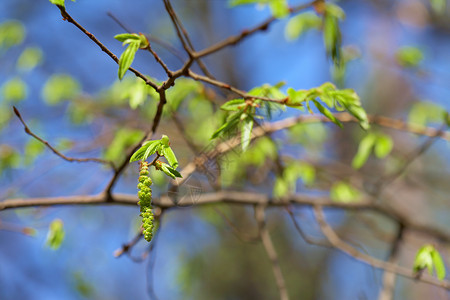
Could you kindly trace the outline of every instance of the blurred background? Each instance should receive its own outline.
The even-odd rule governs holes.
[[[140,228],[139,208],[127,206],[72,206],[6,210],[0,212],[0,299],[146,299],[157,295],[159,299],[277,299],[278,295],[270,263],[261,244],[244,242],[235,235],[229,222],[248,235],[257,231],[251,207],[219,205],[171,209],[165,212],[151,251],[143,240],[134,247],[130,256],[114,257],[114,252],[134,237]],[[95,163],[70,163],[61,159],[27,135],[12,110],[13,105],[18,108],[31,130],[70,157],[101,157],[120,163],[126,150],[140,139],[151,124],[157,103],[154,95],[136,96],[143,86],[129,73],[121,83],[117,78],[117,65],[73,25],[63,21],[59,10],[47,1],[3,0],[0,4],[0,200],[21,197],[47,197],[101,193],[112,176],[111,170]],[[347,15],[341,23],[342,40],[347,61],[345,71],[334,69],[326,56],[322,33],[314,28],[300,34],[293,32],[291,18],[280,19],[264,31],[204,59],[205,64],[218,79],[246,91],[265,84],[286,83],[282,88],[309,89],[328,81],[357,91],[367,112],[438,128],[443,122],[443,111],[450,111],[450,27],[449,8],[433,9],[429,1],[413,0],[337,1]],[[393,139],[393,150],[384,160],[372,156],[360,170],[352,170],[352,161],[365,134],[356,124],[345,124],[343,131],[333,124],[298,125],[262,141],[276,146],[285,161],[299,160],[314,174],[312,179],[300,178],[295,186],[296,192],[324,195],[336,193],[338,183],[351,188],[351,193],[359,194],[381,177],[400,168],[427,138],[374,126],[374,130]],[[277,249],[291,299],[377,299],[381,284],[382,273],[335,250],[306,243],[297,232],[285,210],[273,208],[267,211],[268,226]],[[113,36],[126,31],[141,32],[170,45],[150,41],[153,48],[172,69],[180,68],[185,57],[162,1],[80,0],[66,3],[67,12],[118,56],[125,49]],[[395,209],[423,224],[446,230],[450,224],[448,198],[449,155],[448,142],[437,139],[430,149],[411,163],[406,174],[387,187],[385,200]],[[167,111],[177,111],[187,136],[202,149],[210,145],[209,137],[220,124],[215,121],[217,106],[229,96],[222,91],[187,79],[181,79],[169,93],[169,102],[157,135],[168,134],[182,169],[194,156]],[[197,51],[263,21],[272,14],[268,7],[253,5],[231,7],[227,0],[172,0],[174,8],[186,26]],[[352,213],[339,210],[327,210],[327,218],[343,238],[361,251],[385,260],[397,228],[390,220],[369,212]],[[271,170],[274,162],[269,152],[259,162],[234,151],[219,161],[223,188],[272,193],[275,177]],[[398,279],[394,299],[448,298],[448,292],[409,280]],[[413,232],[406,232],[400,263],[411,266],[416,252],[424,243],[435,243],[448,266],[449,246]],[[202,173],[192,175],[178,191],[179,196],[195,200],[196,195],[213,190]],[[147,52],[138,52],[133,66],[158,81],[166,80],[164,71]],[[310,209],[298,207],[295,213],[305,232],[314,239],[323,239]],[[58,250],[51,249],[46,243],[49,225],[55,218],[64,221],[65,238]],[[113,192],[136,194],[137,165],[131,165],[119,180]],[[168,182],[154,172],[154,196],[166,192]],[[291,109],[273,112],[273,121],[305,112]],[[251,154],[272,147],[255,144]],[[289,0],[291,6],[304,2]]]

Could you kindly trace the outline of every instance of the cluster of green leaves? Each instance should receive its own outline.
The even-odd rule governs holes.
[[[423,52],[419,49],[415,47],[407,46],[398,49],[395,55],[396,60],[398,64],[402,67],[407,68],[416,68],[424,58]]]
[[[336,86],[331,83],[327,82],[318,87],[307,90],[295,90],[291,88],[287,89],[288,98],[285,104],[288,106],[302,109],[305,105],[311,114],[313,113],[310,105],[310,101],[314,104],[321,114],[325,116],[338,126],[342,127],[342,123],[333,115],[331,111],[317,100],[318,97],[328,108],[333,108],[339,111],[347,110],[351,114],[358,120],[360,125],[363,129],[369,129],[369,124],[366,112],[362,107],[359,97],[353,89],[337,89]]]
[[[281,18],[286,17],[289,13],[289,8],[287,0],[229,0],[229,2],[230,6],[234,7],[234,6],[250,4],[256,4],[264,6],[269,6],[273,16],[277,18]]]
[[[413,268],[414,272],[418,273],[425,269],[428,269],[429,274],[432,275],[434,269],[439,280],[444,280],[446,273],[445,266],[442,258],[440,254],[434,246],[429,244],[426,244],[418,250],[414,262]]]
[[[51,222],[47,236],[46,245],[50,248],[54,250],[55,250],[59,249],[64,239],[65,235],[64,226],[63,221],[59,219],[56,219]]]
[[[388,135],[382,133],[378,133],[370,132],[360,141],[357,153],[353,159],[352,164],[353,168],[358,169],[362,167],[366,162],[373,151],[375,156],[379,158],[383,158],[387,156],[392,150],[393,146],[393,142],[392,138]]]
[[[289,164],[284,168],[282,176],[276,178],[273,189],[273,193],[274,197],[282,197],[295,192],[298,179],[301,179],[305,185],[310,185],[314,183],[316,174],[314,167],[307,163],[303,162],[294,162]]]
[[[167,160],[168,164],[160,161],[156,160],[154,164],[156,169],[163,171],[167,175],[174,179],[177,177],[182,177],[180,173],[176,169],[178,166],[178,161],[173,151],[170,146],[169,138],[164,134],[160,140],[154,140],[145,142],[132,156],[130,159],[130,162],[138,161],[140,160],[145,161],[147,158],[156,153],[158,157],[163,157]]]
[[[122,79],[134,60],[136,52],[140,49],[146,49],[149,45],[147,38],[143,34],[127,33],[122,34],[117,34],[114,38],[123,43],[123,46],[128,45],[125,51],[121,55],[119,59],[119,64],[118,75],[119,79]]]

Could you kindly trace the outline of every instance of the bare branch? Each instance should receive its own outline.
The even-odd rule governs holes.
[[[271,262],[273,271],[275,278],[276,283],[278,288],[281,300],[289,300],[289,297],[284,277],[280,267],[278,255],[275,248],[265,222],[265,211],[266,205],[256,205],[255,208],[255,217],[258,223],[259,227],[259,232],[262,243],[267,254]]]
[[[76,158],[68,157],[63,154],[57,150],[57,149],[50,145],[50,143],[41,138],[37,135],[31,131],[25,122],[17,108],[13,106],[13,108],[14,112],[19,119],[22,124],[23,124],[25,132],[43,144],[58,156],[67,161],[72,162],[94,162],[102,164],[108,164],[114,170],[115,170],[115,166],[113,162],[110,161],[97,158]]]
[[[371,256],[360,252],[352,246],[341,240],[328,223],[326,222],[321,205],[314,205],[314,213],[319,224],[322,232],[334,248],[338,249],[357,260],[361,261],[373,267],[397,274],[404,277],[416,280],[417,278],[416,274],[413,272],[412,268],[407,268],[375,258]],[[450,282],[445,280],[441,281],[429,275],[423,274],[420,279],[422,282],[450,290]]]

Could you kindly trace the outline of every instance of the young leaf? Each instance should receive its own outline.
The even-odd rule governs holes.
[[[359,145],[358,150],[352,162],[352,167],[356,169],[360,168],[364,165],[368,158],[371,152],[376,140],[376,135],[370,133],[364,137],[361,141]]]
[[[177,177],[182,177],[180,173],[174,169],[169,166],[168,164],[162,163],[160,165],[160,169],[167,175],[173,178],[174,180]]]
[[[334,123],[340,127],[343,128],[343,126],[342,124],[329,110],[316,100],[313,100],[314,103],[317,108],[320,112]]]
[[[236,112],[228,118],[226,122],[218,129],[214,132],[211,138],[211,139],[215,139],[216,138],[220,135],[225,133],[231,130],[236,127],[242,114],[241,112]]]
[[[431,250],[431,257],[433,261],[434,268],[436,271],[436,275],[439,280],[443,280],[445,277],[445,266],[441,256],[438,251],[434,248],[432,252]]]
[[[139,48],[140,42],[139,38],[138,40],[131,40],[131,41],[128,46],[122,54],[119,59],[119,65],[118,76],[120,80],[122,79],[126,72],[129,68],[134,60],[135,54]]]
[[[156,140],[152,141],[148,141],[143,144],[141,148],[140,148],[134,153],[130,159],[129,163],[140,160],[145,160],[149,156],[156,152],[156,149],[160,142],[160,140]]]
[[[282,18],[286,17],[289,13],[289,6],[288,8],[287,0],[271,0],[269,4],[271,11],[274,17],[278,18]]]
[[[49,0],[50,2],[50,3],[60,6],[65,7],[65,3],[64,2],[66,1],[62,0]]]
[[[64,239],[65,233],[62,220],[58,219],[56,219],[50,224],[49,229],[49,231],[47,235],[46,245],[51,248],[51,249],[56,250],[60,247]]]
[[[129,39],[131,43],[131,40],[140,40],[140,36],[134,33],[122,33],[124,34],[119,34],[114,36],[115,39],[119,41],[124,43],[125,42]]]
[[[415,47],[406,46],[401,48],[397,51],[396,56],[397,63],[401,66],[405,68],[413,68],[417,67],[424,57],[422,51],[419,49]]]
[[[166,147],[164,145],[161,149],[161,154],[165,157],[169,164],[172,168],[176,169],[178,165],[178,162],[176,157],[173,151],[170,147]]]
[[[376,140],[374,150],[375,155],[379,158],[383,158],[387,156],[392,150],[393,146],[393,142],[391,137],[387,135],[383,134],[378,134]]]
[[[243,108],[245,103],[244,99],[234,99],[225,103],[220,107],[222,110],[229,111],[238,111],[242,106]]]
[[[250,143],[251,139],[251,135],[253,127],[254,121],[252,117],[248,117],[242,121],[241,130],[241,142],[242,150],[245,152],[247,149]]]
[[[306,12],[291,18],[287,24],[285,28],[285,36],[287,40],[291,41],[296,39],[300,36],[305,32],[311,29],[318,29],[322,23],[320,18],[314,13]]]
[[[19,69],[23,70],[28,71],[32,69],[41,63],[43,58],[43,53],[41,49],[37,47],[27,47],[21,54],[17,61],[16,65]]]
[[[330,194],[330,196],[333,201],[347,203],[355,202],[358,198],[360,194],[359,191],[354,188],[354,187],[347,183],[341,181],[336,183],[331,187]]]
[[[414,272],[419,272],[426,268],[427,268],[430,275],[432,274],[433,263],[433,259],[431,254],[434,249],[435,248],[431,245],[427,244],[420,248],[417,253],[414,262],[413,268]]]
[[[166,135],[162,135],[161,142],[162,145],[166,147],[169,147],[170,145],[170,141],[168,136]]]

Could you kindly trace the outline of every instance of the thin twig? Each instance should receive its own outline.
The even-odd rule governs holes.
[[[278,254],[277,253],[266,225],[265,218],[265,205],[256,205],[255,208],[255,217],[258,223],[260,237],[265,250],[270,261],[271,262],[276,284],[279,291],[280,297],[281,300],[289,300],[289,297],[286,284],[279,262]]]
[[[108,164],[114,170],[115,170],[115,166],[113,162],[111,161],[106,160],[97,158],[77,158],[69,157],[65,155],[60,152],[55,148],[47,141],[41,138],[30,130],[26,123],[22,117],[18,109],[14,106],[13,107],[14,112],[24,127],[24,131],[29,135],[31,136],[43,144],[48,148],[55,154],[61,158],[67,161],[72,162],[94,162],[102,164]]]
[[[326,222],[321,205],[314,205],[314,213],[322,232],[334,248],[338,249],[357,260],[361,261],[375,268],[382,269],[389,272],[395,273],[406,278],[417,280],[417,277],[411,268],[407,268],[375,258],[369,255],[359,252],[357,249],[343,241],[334,231],[330,225]],[[450,290],[450,282],[446,280],[440,280],[424,273],[420,278],[422,282]]]

